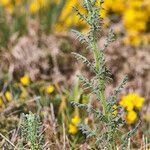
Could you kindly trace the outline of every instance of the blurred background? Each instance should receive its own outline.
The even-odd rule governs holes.
[[[0,117],[0,132],[7,137],[14,143],[19,135],[16,132],[18,123],[19,123],[21,114],[31,111],[42,116],[44,124],[47,126],[47,130],[52,133],[50,126],[53,122],[49,120],[48,115],[52,115],[51,108],[53,107],[56,119],[61,126],[59,132],[60,136],[62,131],[62,123],[65,124],[70,143],[77,144],[73,142],[74,137],[79,141],[83,141],[78,136],[77,130],[71,131],[69,125],[73,117],[79,117],[86,122],[90,122],[92,117],[84,115],[80,116],[80,110],[71,108],[70,101],[74,100],[78,102],[87,103],[90,98],[88,94],[83,92],[76,76],[81,71],[90,77],[93,75],[85,66],[78,63],[72,56],[71,52],[77,52],[86,56],[90,59],[92,59],[90,52],[86,50],[84,46],[80,44],[70,29],[77,29],[85,34],[88,29],[86,25],[76,14],[72,9],[72,6],[77,6],[82,13],[87,13],[81,6],[81,0],[0,0]],[[111,69],[114,79],[110,85],[106,86],[106,95],[109,95],[113,88],[117,85],[124,75],[128,75],[130,80],[118,99],[119,102],[123,97],[127,96],[131,93],[136,96],[137,103],[141,98],[144,99],[140,109],[135,113],[140,113],[143,123],[136,136],[137,139],[133,146],[138,147],[143,142],[138,143],[144,137],[150,141],[150,53],[150,0],[105,0],[103,7],[100,13],[103,20],[103,32],[98,43],[99,47],[103,44],[104,38],[110,27],[114,29],[116,40],[106,51],[106,59],[108,67]],[[128,128],[131,128],[138,119],[136,117],[129,123]],[[1,146],[8,146],[4,139],[0,138],[1,142]],[[47,140],[52,141],[52,135],[45,134]],[[61,144],[61,136],[57,138]],[[16,133],[16,137],[13,137],[14,133]]]

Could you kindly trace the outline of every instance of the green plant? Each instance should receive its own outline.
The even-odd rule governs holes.
[[[31,112],[28,113],[30,114],[23,115],[23,121],[21,131],[22,143],[21,141],[19,145],[20,149],[25,149],[25,146],[27,146],[32,150],[42,150],[44,148],[43,144],[44,146],[44,141],[42,129],[42,124],[41,124],[39,116],[34,114]],[[27,145],[23,145],[24,143],[29,144]]]
[[[97,42],[99,38],[102,31],[102,26],[103,22],[100,13],[99,13],[102,8],[103,0],[99,1],[101,2],[99,4],[97,0],[83,0],[83,6],[86,10],[88,14],[82,14],[75,6],[74,8],[81,20],[83,20],[86,22],[90,29],[85,35],[75,30],[72,31],[77,35],[77,37],[81,43],[86,45],[86,48],[90,50],[94,57],[94,61],[90,62],[87,58],[77,53],[73,53],[78,60],[80,60],[88,66],[96,75],[91,79],[87,79],[84,75],[78,75],[79,79],[83,84],[84,90],[90,89],[92,94],[96,95],[98,103],[100,103],[102,107],[102,110],[98,108],[94,108],[91,104],[81,104],[77,102],[72,102],[73,105],[83,109],[86,109],[89,114],[93,114],[94,118],[95,125],[92,127],[90,127],[81,123],[79,125],[80,130],[85,134],[87,138],[92,138],[95,142],[92,146],[97,149],[116,149],[117,145],[118,145],[123,149],[128,140],[136,131],[140,123],[139,123],[130,131],[126,133],[122,128],[123,125],[125,125],[125,121],[122,116],[124,109],[117,105],[117,97],[120,92],[127,81],[127,77],[124,78],[116,89],[112,93],[107,99],[105,93],[105,89],[107,82],[111,80],[111,74],[110,70],[106,66],[104,52],[110,44],[110,43],[114,41],[114,36],[113,31],[111,28],[108,34],[104,44],[102,48],[98,48]],[[116,104],[116,108],[114,107]]]
[[[0,28],[1,26],[0,31],[0,49],[1,47],[2,46],[7,47],[7,43],[8,43],[10,36],[10,29],[8,23],[7,24],[5,13],[4,13],[2,8],[1,7],[0,5]]]

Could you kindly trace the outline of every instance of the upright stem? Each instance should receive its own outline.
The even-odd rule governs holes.
[[[102,66],[102,61],[103,60],[99,59],[99,55],[102,55],[100,51],[98,49],[96,39],[95,33],[93,33],[93,40],[92,44],[93,50],[95,61],[96,68],[99,72],[100,68],[101,64]],[[102,87],[102,90],[99,91],[99,93],[102,103],[103,110],[105,115],[108,116],[107,114],[107,110],[106,109],[107,105],[105,95],[105,91],[104,89],[105,83],[104,79],[99,79],[99,85],[103,86]],[[89,13],[90,18],[92,18],[92,11],[89,5],[89,4],[88,0],[86,0],[87,6]],[[94,21],[90,20],[92,26],[93,23],[93,22]]]
[[[101,88],[103,89],[99,91],[99,94],[102,101],[103,110],[105,115],[108,116],[107,113],[106,109],[107,105],[106,99],[105,96],[105,90],[104,89],[105,83],[104,79],[99,79],[99,85],[103,86],[99,88]],[[92,46],[93,44],[94,55],[96,63],[95,61],[96,65],[95,63],[96,66],[96,68],[99,72],[100,69],[101,64],[102,66],[102,60],[99,59],[99,55],[101,55],[101,53],[102,52],[98,51],[97,45],[95,40],[94,40]]]

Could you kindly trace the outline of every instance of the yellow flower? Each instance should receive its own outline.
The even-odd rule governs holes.
[[[55,89],[53,85],[49,85],[46,89],[46,92],[49,94],[53,93]]]
[[[38,13],[37,12],[41,9],[46,8],[49,4],[50,1],[48,0],[33,0],[30,5],[29,9],[32,14]]]
[[[6,6],[6,11],[11,14],[13,13],[15,8],[13,4],[11,4],[11,3]]]
[[[2,98],[0,98],[0,106],[1,108],[4,104]]]
[[[12,2],[9,0],[0,0],[0,4],[3,4],[1,5],[6,6]]]
[[[140,35],[137,33],[128,33],[124,39],[124,41],[123,41],[126,45],[129,44],[135,47],[137,47],[142,43],[142,39]]]
[[[40,8],[42,8],[46,7],[49,1],[50,0],[38,0],[38,2],[40,6]]]
[[[143,4],[143,0],[131,0],[129,4],[129,7],[134,8],[140,8]]]
[[[12,101],[12,97],[13,98],[11,93],[8,91],[5,92],[5,97],[7,101]]]
[[[124,107],[128,110],[126,111],[130,111],[133,110],[134,106],[130,98],[130,96],[124,96],[120,102],[119,104],[123,107]]]
[[[137,117],[137,113],[136,112],[132,110],[133,111],[130,111],[127,113],[126,120],[128,124],[132,124],[136,121]]]
[[[79,4],[80,4],[80,0],[66,0],[66,4],[64,6],[60,15],[58,19],[58,23],[54,25],[54,29],[58,32],[63,31],[68,29],[72,26],[80,27],[80,29],[82,29],[86,26],[84,21],[79,21],[79,17],[74,13],[73,14],[72,7],[72,6],[76,6],[80,9],[81,13],[85,13],[86,12],[85,9],[81,8]]]
[[[79,131],[78,130],[77,126],[80,121],[80,117],[77,115],[75,116],[71,119],[71,123],[69,125],[69,131],[67,131],[71,134],[75,134]]]
[[[106,11],[110,11],[110,10],[116,13],[121,13],[125,10],[126,6],[125,8],[125,1],[127,0],[105,0],[105,4],[104,2],[103,6]]]
[[[146,30],[147,20],[148,22],[148,17],[146,12],[143,12],[143,10],[138,10],[138,11],[131,8],[132,9],[127,9],[124,14],[123,17],[123,23],[127,31],[132,32],[139,32],[144,31]],[[136,27],[135,25],[136,23]]]
[[[124,96],[120,102],[120,105],[126,108],[128,112],[129,111],[130,111],[134,109],[135,108],[140,110],[142,107],[144,103],[144,98],[139,96],[138,95],[134,93],[131,93],[126,96]]]
[[[71,123],[76,126],[77,126],[80,121],[80,117],[77,115],[75,116],[71,119]]]
[[[71,124],[69,126],[69,131],[67,131],[71,134],[76,134],[78,131],[77,127],[75,125]]]
[[[33,14],[37,13],[39,11],[40,7],[39,3],[35,0],[36,1],[34,1],[30,4],[29,11]]]
[[[136,94],[134,100],[133,98],[133,103],[136,108],[140,110],[142,107],[144,103],[144,98],[137,95]]]
[[[26,75],[20,78],[20,83],[21,81],[22,85],[26,86],[30,84],[30,81],[29,76]]]

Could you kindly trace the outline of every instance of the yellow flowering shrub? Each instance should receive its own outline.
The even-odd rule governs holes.
[[[137,47],[141,45],[142,44],[147,45],[150,41],[150,39],[148,35],[147,36],[148,29],[148,25],[150,18],[150,0],[105,0],[104,4],[103,5],[104,10],[101,10],[102,16],[104,18],[111,16],[111,14],[119,14],[117,15],[121,16],[122,22],[126,32],[125,33],[125,37],[123,41],[125,44],[129,44],[135,47]],[[79,22],[78,19],[78,17],[74,14],[76,13],[72,13],[72,7],[70,6],[79,6],[77,5],[81,2],[78,0],[71,1],[67,0],[64,6],[61,14],[58,19],[58,21],[55,25],[54,27],[55,31],[63,31],[68,29],[72,26],[76,26],[74,27],[80,26],[81,28],[85,26],[83,22]],[[81,13],[83,11],[85,10],[81,9]]]
[[[150,17],[149,13],[150,9],[150,0],[106,0],[105,4],[104,2],[104,7],[108,13],[112,12],[116,14],[120,14],[122,19],[123,25],[125,29],[126,33],[124,34],[126,35],[124,41],[125,44],[129,44],[135,47],[137,47],[141,45],[142,44],[147,45],[150,41],[150,39],[148,35],[147,37],[147,33],[149,29],[149,23]]]
[[[77,16],[75,12],[72,11],[72,6],[77,6],[80,10],[80,11],[85,13],[85,10],[79,6],[81,2],[80,0],[30,0],[25,1],[17,0],[0,0],[0,6],[4,7],[4,10],[10,14],[14,13],[15,11],[18,12],[18,7],[21,15],[21,11],[29,15],[26,16],[30,19],[30,16],[37,14],[41,14],[36,16],[40,17],[40,23],[46,23],[41,27],[47,28],[46,31],[49,30],[56,32],[60,32],[65,31],[73,27],[78,28],[82,30],[86,30],[86,26],[84,22],[80,21],[78,21],[79,17]],[[150,0],[105,0],[104,4],[103,5],[104,11],[102,8],[101,13],[101,14],[103,18],[107,18],[106,25],[108,22],[108,18],[113,18],[114,13],[115,14],[120,16],[118,22],[119,20],[122,24],[125,30],[125,37],[123,40],[124,44],[129,44],[135,47],[137,47],[141,45],[141,44],[146,45],[150,43],[150,38],[148,34],[149,32],[150,9]],[[45,11],[45,13],[41,13],[41,9]],[[44,19],[45,15],[47,17]]]
[[[107,12],[111,11],[117,13],[121,13],[127,8],[125,6],[126,0],[106,0],[104,4],[103,3],[103,7],[106,11]]]

